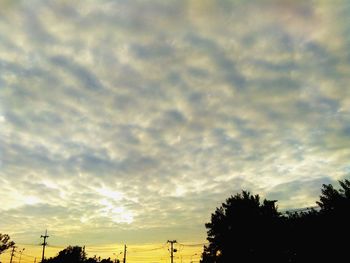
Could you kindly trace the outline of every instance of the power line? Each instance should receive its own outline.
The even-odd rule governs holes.
[[[66,247],[64,246],[53,245],[49,244],[51,245],[47,244],[47,247],[54,248],[58,248],[61,249]]]
[[[35,258],[35,256],[27,255],[29,254],[22,253],[22,255],[28,257]]]
[[[2,251],[1,255],[13,253],[10,251],[12,250],[8,251],[8,250],[3,252]]]
[[[187,258],[191,255],[186,255],[186,248],[189,249],[205,245],[207,243],[189,243],[185,244],[179,243],[175,240],[169,240],[162,245],[154,246],[134,246],[128,247],[129,259],[130,260],[149,259],[149,260],[154,259],[154,255],[149,255],[154,251],[159,251],[159,254],[167,253],[166,249],[169,242],[172,248],[167,251],[171,252],[172,262],[176,261],[177,256],[181,254],[182,258]],[[36,244],[21,244],[28,246],[35,246],[42,245],[43,254],[42,261],[45,260],[45,254],[48,248],[56,248],[60,249],[66,247],[62,245],[61,246],[57,245],[47,244],[48,235],[47,229],[44,234],[39,237],[44,239],[42,243]],[[92,245],[91,248],[86,247],[87,252],[94,253],[111,253],[115,248],[108,247],[104,247],[100,245]],[[35,261],[35,257],[32,255],[26,253],[18,254],[15,249],[13,257],[17,259],[13,261],[16,261],[23,255],[21,262],[27,263]],[[124,245],[125,260],[123,257],[122,261],[126,263],[127,252],[126,249],[126,245]],[[179,244],[175,249],[175,243]],[[176,256],[175,252],[181,253]],[[7,251],[8,255],[11,251]],[[164,250],[162,253],[162,248]],[[166,256],[165,255],[160,257]]]
[[[210,243],[206,242],[208,243],[204,243],[192,244],[187,244],[177,243],[182,246],[193,247],[197,247],[207,245]]]
[[[16,243],[16,245],[25,246],[37,246],[41,244],[39,243]]]
[[[132,247],[131,252],[129,248],[129,253],[132,252],[138,253],[139,252],[145,252],[159,250],[165,248],[166,244],[166,243],[164,244],[160,247],[150,248],[146,249],[148,248],[143,249],[141,248],[133,248]]]

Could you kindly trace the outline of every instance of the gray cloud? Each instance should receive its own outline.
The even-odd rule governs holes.
[[[52,63],[63,69],[68,73],[72,74],[82,83],[84,87],[88,89],[97,90],[97,91],[103,89],[103,86],[93,73],[81,66],[75,63],[74,63],[69,59],[65,57],[61,57],[57,56],[51,59]]]

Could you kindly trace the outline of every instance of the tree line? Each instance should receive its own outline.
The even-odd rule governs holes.
[[[120,259],[111,260],[111,258],[103,259],[99,257],[95,256],[88,258],[86,253],[84,247],[76,246],[68,246],[68,247],[60,251],[56,256],[46,259],[41,263],[120,263]],[[5,234],[0,234],[0,255],[6,250],[15,246],[15,242],[11,241],[9,235]]]
[[[68,247],[64,249],[57,254],[57,256],[49,258],[50,259],[45,259],[43,263],[99,263],[120,263],[119,258],[114,261],[109,258],[105,259],[101,259],[101,258],[96,256],[90,257],[88,258],[84,248],[83,248],[79,246],[68,246]]]
[[[340,188],[336,189],[330,184],[322,185],[320,198],[316,203],[318,207],[305,212],[292,212],[283,214],[278,211],[277,200],[261,200],[260,195],[254,195],[247,191],[243,191],[228,198],[211,216],[211,221],[206,224],[208,245],[204,247],[200,263],[263,262],[276,263],[319,262],[347,262],[350,233],[350,180],[339,181]],[[88,258],[83,247],[77,246],[68,246],[53,257],[47,259],[42,263],[113,263],[110,258],[102,259],[95,256]],[[9,235],[0,233],[0,254],[16,244],[10,240]],[[114,263],[119,263],[118,259]]]
[[[339,181],[340,189],[335,189],[331,184],[322,186],[320,198],[316,203],[318,207],[306,212],[294,212],[283,214],[278,211],[277,200],[266,200],[261,201],[259,195],[254,195],[245,190],[228,198],[211,216],[211,221],[205,225],[207,229],[207,238],[209,245],[205,246],[200,263],[258,262],[282,263],[287,262],[349,262],[349,255],[348,255],[350,232],[350,180]]]

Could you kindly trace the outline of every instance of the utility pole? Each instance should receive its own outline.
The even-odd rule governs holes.
[[[191,254],[191,259],[190,263],[193,263],[193,259],[192,261],[193,256],[196,256],[198,254],[196,253],[192,255]]]
[[[173,263],[173,259],[174,257],[173,253],[177,251],[177,250],[173,248],[174,243],[178,243],[177,242],[176,240],[168,240],[167,243],[170,243],[171,247],[171,252],[170,250],[171,254],[171,263]]]
[[[45,239],[44,240],[42,244],[41,244],[43,247],[42,255],[42,259],[41,263],[42,263],[44,262],[45,248],[47,244],[46,240],[49,236],[47,235],[47,231],[46,229],[45,235],[41,235],[40,239],[41,238]]]
[[[25,249],[24,247],[23,249],[19,251],[20,255],[19,259],[19,263],[21,262],[21,260],[22,254]]]
[[[126,263],[126,250],[127,246],[125,244],[124,246],[124,250],[123,263]]]
[[[12,249],[10,261],[10,263],[12,263],[13,258],[15,251],[16,246],[13,246]]]

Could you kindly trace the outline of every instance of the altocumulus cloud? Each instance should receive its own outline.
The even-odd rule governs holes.
[[[15,233],[19,239],[29,242],[47,226],[61,242],[74,242],[100,237],[96,242],[124,241],[135,242],[164,242],[174,233],[182,240],[203,240],[205,235],[204,224],[215,207],[227,197],[244,188],[271,198],[278,198],[281,209],[313,205],[322,183],[331,183],[349,174],[350,135],[349,42],[350,23],[347,17],[349,2],[340,0],[335,4],[324,1],[124,1],[1,1],[0,22],[0,125],[2,206],[0,227],[3,232]]]

